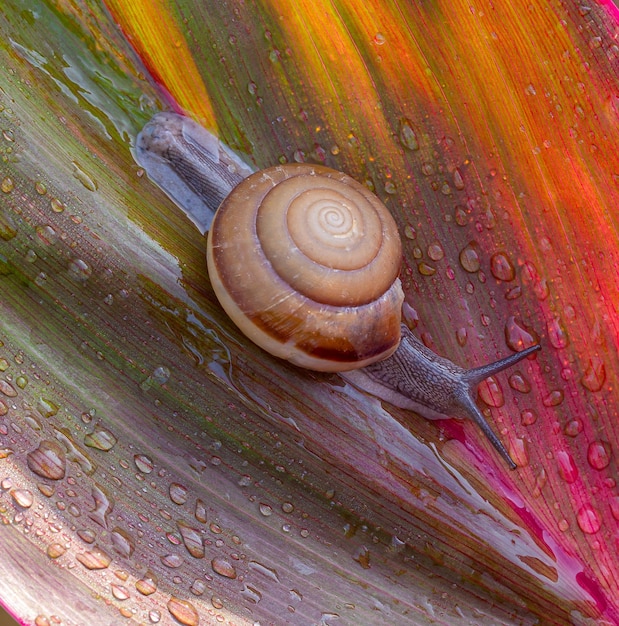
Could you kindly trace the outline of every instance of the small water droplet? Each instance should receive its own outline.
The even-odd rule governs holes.
[[[138,470],[143,473],[148,474],[152,472],[154,468],[153,461],[148,456],[141,454],[136,454],[134,457],[134,462]]]
[[[114,598],[121,601],[126,600],[130,597],[130,593],[126,587],[115,583],[112,583],[110,587],[112,594]]]
[[[37,410],[43,417],[48,418],[55,416],[58,412],[59,406],[52,401],[44,397],[38,399],[37,406]]]
[[[153,594],[157,589],[158,578],[151,572],[147,571],[143,578],[139,580],[135,583],[136,590],[143,595],[146,596]]]
[[[32,492],[26,489],[14,489],[10,492],[12,497],[16,504],[23,508],[30,508],[34,502],[34,498]]]
[[[529,393],[531,390],[531,386],[528,380],[519,372],[514,372],[509,378],[509,383],[511,388],[521,393]]]
[[[460,263],[464,270],[470,273],[474,273],[479,271],[481,265],[479,251],[479,245],[475,242],[469,242],[460,252],[459,257]]]
[[[612,449],[610,443],[605,441],[594,441],[589,444],[587,456],[589,464],[596,470],[601,470],[607,467],[610,463]]]
[[[595,356],[590,358],[584,374],[581,379],[581,384],[590,391],[595,392],[600,390],[603,386],[606,379],[605,364],[599,357]]]
[[[525,440],[519,437],[517,437],[509,440],[508,449],[509,454],[518,467],[526,467],[529,463],[528,449]]]
[[[537,335],[531,330],[525,327],[523,323],[518,320],[513,316],[511,316],[506,320],[505,329],[505,336],[507,345],[514,351],[520,351],[539,343]]]
[[[184,562],[183,557],[177,554],[168,554],[160,557],[162,564],[171,569],[175,569],[181,566]]]
[[[215,557],[211,562],[212,569],[218,574],[227,578],[234,579],[238,576],[236,570],[231,563],[222,557]]]
[[[97,190],[98,186],[95,180],[88,175],[80,166],[77,162],[73,161],[72,164],[74,168],[73,175],[86,189],[93,192]]]
[[[170,498],[175,504],[180,505],[185,504],[188,498],[188,489],[183,485],[179,483],[171,483],[169,487],[169,494]]]
[[[280,580],[276,570],[272,568],[266,566],[259,562],[251,559],[248,563],[248,567],[253,570],[259,572],[266,577],[275,582],[280,582]]]
[[[76,559],[85,567],[90,570],[95,570],[106,569],[110,564],[112,560],[100,547],[94,547],[92,550],[76,555]]]
[[[549,407],[558,406],[563,402],[564,398],[564,394],[562,390],[553,390],[548,393],[542,400],[544,406]]]
[[[583,429],[583,422],[578,418],[573,418],[567,422],[564,429],[564,433],[568,436],[572,437],[576,437]]]
[[[419,144],[416,132],[411,121],[406,118],[401,118],[399,124],[399,138],[402,145],[408,149],[414,151],[419,149]]]
[[[167,604],[167,607],[171,615],[181,624],[185,626],[198,626],[199,622],[199,614],[195,607],[188,601],[174,597],[171,597]]]
[[[255,586],[244,583],[243,587],[239,593],[249,602],[254,604],[258,604],[262,599],[262,595]]]
[[[15,397],[18,395],[15,389],[8,381],[0,379],[0,393],[1,393],[8,397]]]
[[[53,480],[59,480],[64,478],[66,469],[66,456],[64,451],[58,443],[50,440],[45,440],[40,443],[38,448],[34,450],[27,455],[27,464],[30,470],[39,476]]]
[[[505,403],[504,395],[502,389],[497,380],[493,377],[489,377],[480,383],[478,387],[478,392],[480,397],[484,403],[491,407],[496,407],[494,408],[502,407]]]
[[[88,280],[92,273],[91,267],[82,259],[77,258],[70,261],[68,268],[69,275],[74,279],[80,282],[84,282]]]
[[[552,346],[558,349],[564,349],[569,343],[569,341],[566,330],[558,316],[557,316],[547,322],[548,337]]]
[[[601,520],[598,512],[591,504],[586,504],[581,507],[577,513],[577,521],[578,525],[583,532],[587,534],[595,534],[601,529]]]
[[[180,520],[177,522],[177,526],[181,535],[185,547],[192,557],[200,559],[205,557],[205,550],[200,532],[198,530],[191,527],[184,522]]]
[[[514,280],[515,276],[515,269],[511,261],[505,252],[499,252],[492,255],[490,262],[491,272],[496,279],[507,282]]]
[[[11,178],[7,176],[8,177],[4,177],[0,183],[0,190],[5,193],[7,194],[11,192],[14,188],[14,182]]]
[[[418,264],[418,269],[420,274],[424,276],[431,276],[435,274],[437,269],[424,262],[422,262]]]
[[[135,547],[134,543],[128,532],[123,529],[117,527],[112,530],[111,537],[112,543],[117,553],[125,557],[129,557],[133,554]]]
[[[524,426],[528,426],[534,424],[537,420],[537,415],[533,410],[526,409],[521,412],[521,424]]]
[[[444,251],[440,243],[436,242],[429,245],[427,253],[430,259],[434,261],[438,261],[444,259]]]
[[[54,542],[48,545],[46,551],[48,557],[52,559],[56,559],[60,557],[66,553],[66,548],[62,544]]]
[[[571,455],[566,450],[561,450],[556,453],[556,458],[560,475],[566,482],[570,484],[575,482],[579,474],[578,469]]]
[[[370,562],[370,553],[369,549],[365,546],[360,546],[353,557],[353,559],[359,563],[363,569],[368,569],[371,567]]]
[[[108,430],[99,425],[97,425],[92,433],[85,435],[84,442],[86,446],[104,451],[108,451],[112,449],[117,442],[117,438]]]

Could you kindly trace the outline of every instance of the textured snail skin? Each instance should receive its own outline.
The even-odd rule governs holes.
[[[159,169],[157,183],[178,203],[181,193],[169,190],[168,174],[176,185],[179,180],[199,196],[208,210],[206,218],[201,218],[181,204],[201,231],[209,230],[211,215],[221,203],[208,234],[207,260],[211,282],[222,306],[244,334],[268,352],[309,369],[338,372],[357,387],[400,408],[413,410],[428,419],[472,418],[512,470],[517,467],[474,401],[477,386],[482,380],[512,366],[541,348],[538,344],[485,366],[465,370],[427,348],[400,320],[403,295],[398,275],[402,248],[394,221],[377,198],[347,175],[320,166],[300,165],[279,166],[255,173],[207,131],[188,118],[171,113],[156,114],[139,135],[136,150],[142,164],[152,165],[154,159]],[[310,238],[286,251],[288,218],[274,216],[270,209],[256,219],[252,202],[266,198],[276,206],[280,195],[296,198],[306,192],[295,188],[296,183],[324,185],[329,188],[340,183],[350,186],[355,202],[361,196],[378,212],[365,223],[368,229],[382,227],[381,243],[393,245],[392,251],[372,268],[371,278],[348,283],[342,279],[345,270],[359,275],[378,253],[379,245],[360,240],[361,261],[350,260],[348,255],[329,261],[337,276],[330,280],[328,270],[313,267],[308,290],[300,297],[296,291],[305,289],[301,271],[288,269],[305,256],[313,257],[322,244],[313,244],[312,226],[302,222],[291,230]],[[260,250],[260,239],[267,244],[268,260]],[[320,208],[320,201],[311,196],[309,204]],[[149,176],[156,175],[146,166]],[[274,292],[269,285],[274,279]]]

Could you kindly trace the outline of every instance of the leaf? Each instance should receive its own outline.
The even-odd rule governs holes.
[[[317,160],[346,171],[375,189],[392,210],[406,238],[405,290],[424,341],[461,364],[477,365],[539,335],[545,347],[542,356],[480,391],[522,467],[510,474],[470,424],[428,423],[375,401],[330,377],[297,370],[249,346],[216,305],[205,273],[202,238],[173,205],[145,179],[131,158],[129,142],[153,111],[165,107],[116,26],[98,3],[13,5],[5,5],[0,66],[4,130],[0,243],[1,333],[5,415],[0,416],[2,541],[11,557],[0,560],[5,603],[30,624],[60,614],[67,623],[126,619],[200,621],[347,623],[576,623],[616,621],[615,470],[614,374],[617,370],[613,304],[617,240],[613,209],[616,192],[614,15],[609,7],[556,7],[542,4],[476,9],[464,4],[253,3],[231,8],[221,3],[108,5],[126,37],[181,109],[189,110],[261,167],[282,160]],[[47,591],[30,595],[33,579]]]

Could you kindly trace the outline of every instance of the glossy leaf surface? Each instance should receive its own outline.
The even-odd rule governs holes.
[[[347,2],[174,3],[108,2],[109,13],[99,3],[5,3],[1,41],[2,196],[0,200],[0,421],[2,542],[8,556],[0,561],[6,603],[27,623],[90,622],[93,615],[142,623],[244,623],[457,624],[613,623],[617,622],[616,489],[617,254],[617,18],[613,6],[510,2],[509,7],[461,3]],[[134,136],[153,112],[171,106],[188,111],[258,167],[284,161],[324,162],[366,183],[387,203],[404,235],[403,279],[409,320],[426,343],[461,365],[476,365],[540,340],[544,350],[536,359],[481,386],[480,399],[520,467],[510,473],[470,423],[431,422],[381,404],[332,377],[297,370],[251,347],[216,305],[206,274],[202,236],[138,169],[129,151]],[[36,579],[48,592],[43,599],[27,591]]]

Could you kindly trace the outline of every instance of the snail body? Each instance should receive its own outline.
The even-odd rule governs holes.
[[[157,114],[138,136],[136,149],[138,161],[148,169],[149,159],[156,159],[161,173],[167,166],[175,178],[183,180],[203,200],[209,214],[222,199],[211,224],[197,224],[203,231],[208,229],[207,262],[212,286],[223,308],[246,336],[270,353],[307,369],[339,373],[354,385],[401,408],[411,409],[429,419],[456,417],[473,419],[512,469],[517,467],[473,400],[478,382],[511,366],[540,348],[536,345],[483,367],[466,370],[428,349],[401,321],[401,308],[404,297],[399,278],[402,250],[397,227],[390,213],[374,194],[347,175],[322,166],[299,164],[277,166],[247,175],[249,168],[195,122],[173,113]]]

